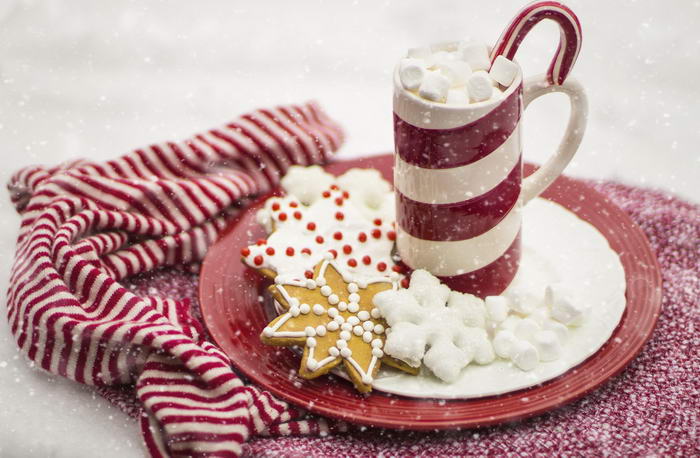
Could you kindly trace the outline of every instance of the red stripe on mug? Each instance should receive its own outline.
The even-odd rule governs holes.
[[[453,290],[471,293],[482,298],[494,295],[500,295],[511,283],[517,271],[521,249],[521,233],[520,231],[514,241],[504,254],[494,261],[481,269],[460,275],[444,277],[439,277],[441,281]]]
[[[419,167],[433,169],[444,169],[467,165],[482,159],[494,151],[509,138],[517,126],[522,112],[521,99],[522,85],[490,112],[478,119],[466,125],[451,129],[426,129],[409,124],[394,113],[395,150],[405,162]]]
[[[517,202],[520,192],[520,185],[522,177],[522,167],[520,159],[516,165],[502,182],[489,191],[477,197],[460,202],[447,204],[434,204],[419,202],[411,199],[402,194],[398,189],[395,193],[397,200],[397,222],[404,231],[414,237],[425,240],[438,241],[456,241],[465,240],[482,234],[493,228],[504,218]]]

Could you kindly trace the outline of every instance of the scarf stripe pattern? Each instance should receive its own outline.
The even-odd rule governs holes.
[[[190,301],[152,296],[137,296],[120,285],[119,280],[158,268],[199,261],[246,198],[271,190],[290,165],[323,164],[343,141],[342,129],[314,103],[255,110],[221,127],[194,136],[185,141],[154,144],[105,163],[78,160],[52,168],[28,167],[14,174],[7,187],[22,220],[9,286],[7,317],[18,346],[28,358],[47,371],[89,385],[135,384],[137,396],[142,406],[141,426],[146,447],[151,456],[238,456],[250,435],[327,433],[329,426],[324,420],[306,419],[304,413],[246,384],[232,371],[229,358],[207,340],[200,323],[189,315]]]

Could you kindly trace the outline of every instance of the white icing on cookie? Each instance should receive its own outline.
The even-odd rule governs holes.
[[[360,324],[362,320],[356,315],[349,316],[346,323],[335,308],[325,309],[318,303],[309,309],[321,318],[325,313],[329,317],[327,322],[316,327],[308,326],[302,331],[279,331],[285,324],[297,316],[291,313],[291,308],[280,316],[274,325],[264,328],[263,334],[267,339],[298,337],[306,337],[305,344],[308,351],[306,366],[312,372],[320,369],[333,362],[339,357],[344,358],[360,375],[363,383],[371,384],[373,380],[373,374],[380,358],[385,354],[380,349],[383,345],[380,336],[381,332],[376,332],[376,326],[366,329]],[[357,360],[352,357],[352,352],[347,343],[354,338],[358,338],[372,347],[372,357],[366,367],[361,367]],[[306,283],[279,275],[275,287],[287,304],[293,303],[295,298],[290,295],[286,288],[288,286],[306,287]],[[334,338],[327,331],[336,331],[341,329],[335,342],[335,347],[329,347],[328,354],[324,359],[317,360],[315,354],[319,339],[328,338]],[[352,279],[352,275],[345,272],[333,259],[327,259],[322,262],[315,284],[325,283],[325,273],[330,266],[344,277],[348,276]],[[367,285],[378,283],[390,283],[393,291],[398,288],[396,281],[384,276],[375,276],[364,279]],[[304,306],[309,304],[300,304],[299,309]]]
[[[365,190],[361,199],[353,199],[352,193],[335,185],[320,191],[317,198],[302,197],[311,203],[308,207],[294,195],[269,198],[257,213],[256,220],[270,233],[269,237],[243,249],[241,253],[246,264],[257,269],[266,269],[276,272],[278,276],[303,275],[310,279],[314,266],[328,254],[350,275],[358,276],[357,280],[348,285],[351,293],[364,284],[363,278],[379,275],[385,276],[396,275],[392,270],[396,266],[390,255],[396,237],[393,218],[389,220],[378,218],[368,219],[361,208],[373,203],[383,193],[392,195],[389,184],[369,173],[367,188],[377,188],[371,192]],[[346,179],[348,183],[366,176],[358,170]],[[336,305],[337,296],[332,297],[328,294],[330,305]],[[302,172],[297,170],[294,184]],[[317,285],[324,288],[317,280]],[[293,191],[296,187],[289,185]]]

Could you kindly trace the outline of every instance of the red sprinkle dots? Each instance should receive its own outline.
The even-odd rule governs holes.
[[[392,268],[393,271],[399,273],[401,273],[402,269],[402,267],[398,265],[394,265]]]
[[[332,194],[328,191],[324,191],[322,194],[323,197],[325,198],[329,198],[331,195]]]
[[[335,217],[336,219],[340,221],[344,220],[344,214],[341,212],[336,212]]]
[[[302,215],[301,212],[297,211],[296,210],[293,214],[294,218],[298,220],[302,219]]]
[[[256,243],[257,246],[261,246],[266,244],[267,243],[266,239],[259,239]]]
[[[289,256],[293,256],[295,252],[295,251],[293,247],[288,247],[286,250],[286,255]]]
[[[310,231],[314,231],[316,228],[316,224],[313,222],[309,222],[306,227]]]
[[[372,264],[371,263],[371,257],[367,255],[364,255],[362,259],[363,264],[368,265]]]
[[[267,255],[272,256],[275,254],[275,251],[273,247],[268,247],[265,252],[266,252]]]
[[[387,234],[387,238],[392,241],[396,240],[396,232],[394,231],[388,231]]]
[[[258,255],[254,257],[254,264],[260,266],[258,265],[262,265],[263,261],[263,257],[260,255]]]
[[[273,211],[278,211],[280,208],[280,204],[278,202],[274,202],[271,207]]]
[[[324,238],[321,236],[317,236],[315,239],[318,244],[320,244],[324,243]]]
[[[244,257],[246,257],[250,255],[250,249],[247,247],[245,247],[241,249],[241,255]]]
[[[358,240],[363,243],[366,242],[367,238],[367,234],[363,232],[360,232],[358,236]]]
[[[332,190],[337,190],[339,189],[337,185],[331,185],[330,188]]]
[[[409,279],[407,278],[403,278],[401,281],[401,286],[404,288],[408,288],[409,286]]]
[[[293,208],[297,208],[298,207],[298,203],[294,201],[290,202],[289,206]]]
[[[374,219],[373,223],[375,224],[373,225],[380,226],[382,224],[382,220],[380,218],[376,218],[377,219]]]
[[[350,197],[350,193],[346,191],[343,191],[343,197],[346,197],[344,198],[349,199]]]
[[[379,239],[381,236],[381,230],[377,229],[373,229],[371,233],[374,238]]]
[[[280,212],[282,213],[279,213],[278,217],[280,221],[286,221],[287,217],[287,214],[284,212]]]
[[[335,202],[337,206],[342,206],[344,201],[342,198],[339,197],[335,199]]]
[[[343,248],[343,252],[346,254],[350,254],[352,251],[352,247],[349,245],[344,245]]]
[[[381,272],[384,272],[387,268],[387,267],[386,263],[382,262],[379,262],[377,265],[377,270]]]
[[[313,272],[309,270],[306,270],[304,274],[307,279],[312,279],[313,277]]]
[[[333,234],[333,238],[336,240],[342,240],[343,236],[341,232],[338,231]]]
[[[353,258],[352,258],[348,260],[347,263],[350,267],[356,267],[357,265],[357,261]]]
[[[301,251],[302,254],[311,255],[311,250],[308,248],[303,248]]]
[[[329,253],[331,253],[334,259],[337,258],[338,254],[336,250],[335,249],[331,249],[330,251],[329,249]]]

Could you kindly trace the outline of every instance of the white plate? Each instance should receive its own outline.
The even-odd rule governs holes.
[[[591,225],[556,203],[538,197],[524,208],[522,236],[523,245],[520,269],[505,295],[514,290],[542,297],[546,286],[551,283],[562,282],[575,286],[574,294],[591,305],[591,312],[580,327],[572,328],[559,360],[541,363],[533,370],[525,373],[508,361],[498,360],[486,366],[470,365],[463,370],[460,379],[450,384],[441,381],[424,368],[418,376],[413,376],[390,369],[381,370],[374,382],[373,387],[384,392],[411,397],[455,399],[474,398],[500,394],[533,386],[559,376],[592,355],[608,340],[622,317],[626,303],[624,270],[617,254],[610,247],[606,239]]]

